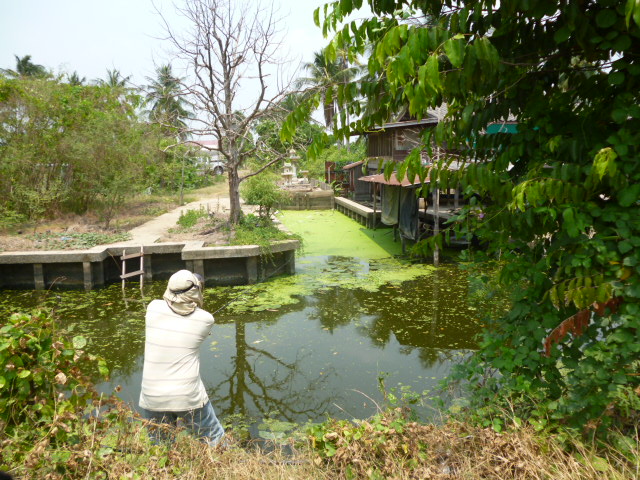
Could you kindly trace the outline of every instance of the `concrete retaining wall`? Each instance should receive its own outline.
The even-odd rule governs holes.
[[[372,229],[376,227],[380,220],[381,214],[380,210],[375,211],[372,209],[366,206],[342,197],[335,197],[335,209],[357,221],[366,227]]]
[[[279,205],[278,208],[282,210],[325,210],[334,208],[334,196],[333,191],[315,190],[317,191],[305,192],[289,192],[289,201],[285,204]]]
[[[295,252],[299,245],[297,240],[274,242],[266,256],[256,245],[242,246],[205,247],[201,242],[171,243],[144,245],[144,280],[168,279],[175,271],[186,268],[203,276],[207,285],[239,285],[257,283],[277,274],[293,274],[295,270]],[[10,252],[0,253],[0,288],[11,289],[45,289],[54,288],[86,290],[121,281],[122,262],[119,257],[125,253],[130,254],[140,252],[140,246],[109,246],[80,251]],[[126,272],[138,271],[140,258],[127,260]],[[137,281],[137,277],[126,281]]]

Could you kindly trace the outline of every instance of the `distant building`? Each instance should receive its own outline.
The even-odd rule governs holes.
[[[225,170],[225,165],[221,158],[219,150],[219,143],[217,139],[213,139],[211,140],[189,140],[186,145],[193,145],[196,149],[196,156],[199,168],[199,173],[204,175],[209,174],[222,175]]]

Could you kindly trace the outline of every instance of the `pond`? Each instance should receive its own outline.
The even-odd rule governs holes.
[[[470,297],[466,273],[453,264],[435,268],[428,265],[412,264],[394,257],[400,250],[389,229],[368,230],[338,212],[285,212],[281,220],[289,229],[304,236],[304,249],[296,261],[296,275],[269,279],[266,283],[245,287],[208,288],[205,293],[205,308],[215,314],[216,324],[201,350],[201,375],[220,418],[235,416],[257,420],[269,417],[292,422],[322,421],[328,415],[339,418],[364,418],[373,414],[382,400],[378,379],[383,377],[387,389],[410,389],[418,394],[435,388],[454,366],[476,348],[475,338],[482,328],[482,315],[500,305],[483,297]],[[42,304],[53,309],[59,322],[90,339],[89,349],[107,359],[113,374],[110,381],[99,386],[105,392],[121,385],[119,396],[135,406],[139,393],[144,344],[144,309],[149,300],[162,297],[166,282],[145,283],[144,293],[133,283],[123,292],[118,284],[89,292],[2,291],[0,315]]]

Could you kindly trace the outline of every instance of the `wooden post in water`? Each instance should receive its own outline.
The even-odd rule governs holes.
[[[373,182],[375,183],[372,183],[373,189],[373,218],[372,222],[373,224],[371,228],[375,230],[377,225],[376,216],[377,196],[377,183]]]
[[[434,225],[433,230],[433,234],[435,238],[439,233],[439,190],[436,185],[432,193],[433,211]],[[434,266],[439,266],[439,247],[434,243],[435,248],[434,249],[433,258]]]
[[[434,225],[433,232],[435,238],[439,233],[439,189],[436,181],[433,185],[434,189],[432,194],[433,198],[433,211]],[[433,255],[434,266],[439,266],[439,249],[436,242]],[[439,162],[440,158],[440,148],[436,146],[436,164],[440,169],[441,167]]]

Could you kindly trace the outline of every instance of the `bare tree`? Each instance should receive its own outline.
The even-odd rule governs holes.
[[[282,49],[281,33],[278,28],[280,22],[271,4],[267,6],[250,0],[184,0],[184,5],[177,10],[188,20],[189,28],[182,35],[174,31],[164,19],[168,37],[178,57],[188,64],[188,76],[182,85],[185,94],[189,95],[197,116],[191,133],[198,135],[213,135],[218,139],[221,158],[224,162],[228,173],[230,204],[230,223],[237,223],[241,217],[239,186],[242,181],[259,173],[282,158],[269,155],[269,160],[263,160],[255,171],[240,174],[248,158],[263,159],[265,145],[261,142],[254,143],[251,136],[253,126],[279,104],[289,91],[291,79],[283,80],[280,74],[283,63],[278,56]]]

